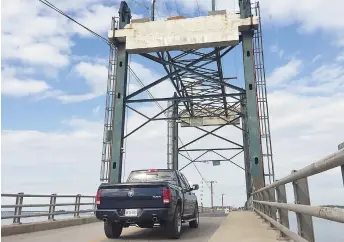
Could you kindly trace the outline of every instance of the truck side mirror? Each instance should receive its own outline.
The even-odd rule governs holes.
[[[192,187],[192,190],[198,190],[199,189],[199,185],[198,184],[194,184]]]

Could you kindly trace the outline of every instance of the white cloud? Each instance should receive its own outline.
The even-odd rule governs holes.
[[[337,61],[344,61],[344,51],[340,53],[339,53],[337,57],[336,58]]]
[[[118,8],[116,3],[115,7],[110,7],[99,4],[95,5],[92,5],[88,8],[83,11],[80,11],[76,16],[76,20],[91,29],[97,33],[102,34],[107,32],[111,27],[111,18],[116,15],[117,12],[118,14]],[[80,26],[76,25],[73,25],[73,27],[74,31],[83,36],[92,36],[92,34]]]
[[[336,80],[344,75],[344,69],[342,65],[332,64],[325,64],[316,69],[312,74],[312,79],[317,82],[320,83],[328,82],[332,82]]]
[[[3,26],[2,33],[2,58],[6,60],[18,60],[27,65],[29,64],[50,65],[56,67],[61,67],[68,64],[68,54],[73,44],[68,37],[69,26],[66,19],[60,16],[57,16],[50,11],[47,12],[43,11],[45,9],[43,4],[38,1],[31,2],[20,0],[7,0],[3,2],[2,14],[2,21],[7,23]]]
[[[343,47],[344,45],[344,35],[342,32],[338,34],[338,38],[333,42],[336,46]]]
[[[107,32],[111,27],[111,20],[113,16],[117,16],[118,14],[119,1],[112,6],[107,6],[100,4],[95,4],[90,6],[86,9],[84,11],[76,12],[76,20],[99,34],[105,34],[107,37]],[[92,34],[83,28],[77,25],[73,25],[74,31],[83,36],[91,36]],[[132,19],[142,18],[144,16],[132,13]]]
[[[96,107],[92,109],[93,116],[94,115],[98,115],[100,110],[100,105],[97,105]]]
[[[41,100],[48,98],[53,98],[59,100],[63,103],[72,103],[90,100],[103,95],[106,93],[108,74],[107,62],[102,59],[97,59],[91,60],[86,57],[79,57],[75,60],[81,60],[72,69],[72,73],[79,77],[86,83],[88,90],[87,92],[79,94],[70,93],[65,91],[54,89],[45,82],[43,81],[38,81],[28,78],[22,80],[15,77],[21,74],[30,74],[34,73],[34,68],[21,68],[7,67],[3,72],[3,93],[10,96],[23,96],[40,93],[40,97],[35,97]],[[150,82],[161,77],[143,65],[135,62],[131,62],[132,69],[134,69],[136,74],[145,85]],[[170,90],[171,84],[167,83],[163,83],[149,90],[158,97]],[[129,94],[137,90],[141,87],[132,74],[131,73],[128,79],[129,87]],[[147,97],[146,92],[139,97]],[[86,62],[85,60],[89,60],[91,62]]]
[[[81,129],[85,126],[70,132],[52,133],[48,133],[27,130],[7,131],[2,131],[2,147],[3,151],[2,156],[2,171],[7,171],[2,173],[3,180],[2,185],[5,189],[13,192],[18,189],[22,189],[26,192],[49,193],[53,191],[61,193],[76,193],[76,188],[69,185],[79,183],[81,192],[93,194],[93,191],[87,189],[83,189],[80,182],[83,182],[93,190],[97,186],[97,179],[87,179],[100,173],[97,170],[100,155],[99,153],[101,146],[100,132],[94,132],[93,123],[89,122],[89,127],[86,129]],[[17,168],[21,178],[16,185],[11,183],[11,177],[14,173]],[[24,144],[25,140],[27,143],[21,152],[16,152],[17,147]],[[50,192],[48,186],[52,186]],[[50,152],[45,152],[47,148]],[[100,122],[97,126],[101,127]],[[88,152],[89,148],[93,151]]]
[[[55,92],[54,95],[46,96],[56,98],[64,103],[79,102],[93,99],[100,96],[104,95],[106,92],[106,88],[108,76],[108,68],[103,63],[98,61],[94,62],[89,62],[81,61],[73,68],[74,72],[80,77],[85,80],[87,85],[90,90],[86,93],[80,94],[72,94],[64,92]],[[151,82],[157,80],[160,76],[144,65],[136,62],[131,62],[130,64],[131,68],[135,71],[136,76],[146,85]],[[150,89],[150,92],[156,97],[160,97],[166,93],[171,90],[171,84],[165,82],[158,85]],[[141,87],[134,76],[130,73],[127,80],[129,87],[128,92],[131,93],[137,90]],[[143,97],[148,98],[147,93],[143,93],[136,98]]]
[[[298,24],[301,29],[300,33],[308,32],[317,30],[321,30],[325,33],[331,33],[337,38],[336,42],[338,45],[344,43],[341,32],[344,28],[344,21],[340,21],[340,19],[330,16],[342,16],[342,10],[344,7],[344,2],[341,0],[333,0],[329,2],[325,0],[305,0],[301,1],[295,0],[260,0],[261,13],[264,21],[273,22],[274,25],[283,26],[294,24]],[[211,1],[206,0],[192,1],[188,1],[178,0],[179,9],[183,9],[184,12],[197,9],[197,1],[204,12],[211,10]],[[238,0],[217,0],[216,2],[218,10],[239,11]],[[169,0],[171,6],[175,8],[175,4],[173,0]]]
[[[68,66],[71,61],[71,49],[74,45],[72,39],[74,35],[82,33],[82,37],[86,34],[78,26],[38,1],[31,2],[23,0],[4,0],[2,7],[2,21],[7,23],[2,27],[2,58],[5,64],[10,61],[16,63],[11,66],[16,69],[25,68],[29,68],[40,69],[36,73],[32,73],[27,79],[32,81],[25,81],[27,91],[40,89],[43,96],[40,98],[54,97],[64,102],[71,102],[87,100],[94,98],[105,93],[104,86],[106,79],[107,68],[99,65],[94,65],[88,74],[92,71],[98,72],[91,76],[83,76],[90,87],[92,92],[80,95],[68,95],[66,91],[58,90],[50,90],[46,93],[43,84],[33,81],[38,78],[33,74],[43,74],[50,79],[57,76],[57,70]],[[104,5],[105,1],[101,0],[88,0],[86,1],[73,1],[72,5],[69,1],[60,1],[55,5],[61,8],[81,22],[95,31],[104,34],[110,26],[111,17],[118,15],[119,0],[109,2],[117,7],[111,7]],[[99,61],[99,58],[95,58],[92,63]],[[77,68],[83,68],[82,63],[77,66]],[[5,86],[8,88],[15,88],[12,80],[12,87]],[[16,81],[21,77],[13,76]],[[7,95],[13,93],[13,91],[7,91]],[[139,16],[133,13],[134,18]],[[100,73],[102,68],[104,68],[104,72]]]
[[[97,95],[102,95],[105,93],[106,89],[107,76],[108,72],[107,67],[103,65],[88,63],[84,62],[80,62],[75,66],[75,70],[79,76],[80,76],[85,79],[88,85],[92,88],[93,92]]]
[[[45,98],[51,97],[55,98],[59,100],[63,103],[72,103],[85,101],[93,99],[97,97],[98,96],[93,93],[79,94],[68,94],[61,92],[63,93],[58,92],[57,94],[45,96]]]
[[[288,63],[283,66],[277,68],[271,73],[267,79],[268,81],[268,85],[270,86],[274,86],[278,85],[285,84],[286,81],[291,79],[297,76],[301,71],[303,65],[303,61],[295,58],[291,60]]]
[[[300,2],[296,0],[284,1],[286,0],[261,0],[262,11],[265,16],[272,15],[272,21],[277,22],[284,24],[299,23],[304,30],[311,31],[318,29],[325,30],[325,31],[343,29],[344,25],[343,21],[338,21],[338,19],[329,17],[330,16],[341,16],[341,10],[344,6],[343,1],[339,0],[334,0],[330,2],[331,6],[337,6],[333,8],[329,7],[329,2],[322,0],[306,0]]]
[[[2,71],[2,78],[1,85],[2,83],[1,90],[2,94],[9,96],[20,97],[39,94],[49,90],[49,85],[45,82],[41,80],[37,80],[28,78],[23,78],[19,79],[15,77],[16,75],[16,70],[10,67],[5,67]],[[25,69],[21,72],[24,73],[30,72],[33,70],[29,69]]]
[[[277,90],[284,90],[289,92],[307,96],[310,95],[323,95],[326,97],[330,95],[334,95],[344,91],[344,69],[342,66],[335,63],[331,64],[324,64],[320,66],[314,70],[308,75],[304,76],[300,78],[297,78],[300,72],[300,66],[298,63],[302,63],[302,60],[298,60],[296,64],[291,63],[292,61],[282,67],[276,68],[268,78],[268,87]]]
[[[323,55],[319,54],[317,55],[312,59],[312,63],[313,63],[322,58],[322,56]]]
[[[282,58],[284,54],[284,50],[282,49],[277,45],[273,45],[270,47],[270,51],[273,53],[277,53],[280,59],[281,58]]]

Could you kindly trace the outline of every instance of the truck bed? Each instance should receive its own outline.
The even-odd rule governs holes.
[[[97,208],[101,210],[104,209],[124,209],[139,208],[162,208],[168,206],[163,204],[163,188],[169,186],[169,182],[147,182],[145,183],[130,183],[112,184],[101,185],[99,189],[101,190],[100,195],[101,201]]]

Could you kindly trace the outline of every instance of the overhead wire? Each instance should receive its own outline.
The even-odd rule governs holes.
[[[162,17],[159,12],[157,8],[157,6],[155,7],[155,11],[157,14],[159,19],[162,19]]]
[[[137,81],[142,87],[145,87],[144,83],[143,83],[133,70],[132,71],[131,67],[129,67],[129,71],[133,74],[134,77]],[[154,97],[149,90],[145,90],[149,96],[153,99],[155,99]],[[164,110],[162,106],[160,105],[158,101],[154,101],[158,107],[162,110]]]
[[[147,5],[139,2],[135,0],[130,0],[133,2],[138,5],[139,5],[144,8],[146,8],[149,12],[150,9]]]
[[[167,12],[168,11],[169,16],[171,16],[171,13],[168,7],[167,1],[165,0],[164,1],[166,8]]]
[[[82,27],[100,39],[106,43],[109,44],[109,41],[105,38],[98,34],[82,24],[71,17],[58,8],[48,1],[46,0],[37,0],[39,1],[52,9],[57,12],[64,16],[75,23]]]
[[[110,41],[109,41],[97,33],[87,27],[74,19],[48,1],[46,0],[37,0],[39,1],[55,11],[60,14],[64,16],[73,22],[82,27],[103,41],[107,44],[112,48],[114,48]],[[143,83],[138,77],[134,71],[132,70],[130,66],[129,65],[129,70],[133,75],[139,82],[144,88],[145,86]],[[211,189],[207,183],[207,182],[200,171],[199,170],[197,166],[192,162],[194,166],[199,174],[201,178],[207,185],[209,189]],[[146,91],[150,97],[154,99],[154,97],[147,89]],[[161,106],[157,101],[156,103],[159,108],[163,110]],[[192,159],[188,151],[186,151],[187,154],[191,160],[193,160]],[[179,136],[178,138],[182,145],[184,145]],[[177,12],[178,10],[178,6],[176,0],[175,1],[177,8]],[[134,0],[130,0],[136,3],[139,3]],[[139,4],[143,7],[145,5]],[[165,115],[167,115],[166,112]]]
[[[198,0],[195,0],[198,8],[199,16],[201,16],[201,14],[200,5]]]
[[[174,0],[176,7],[176,11],[180,16],[179,8],[178,7],[177,0]]]

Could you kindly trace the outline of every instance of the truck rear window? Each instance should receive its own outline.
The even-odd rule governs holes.
[[[177,178],[174,171],[133,171],[128,178],[127,182],[149,182],[162,181],[166,181],[171,183],[175,185],[178,185]]]

